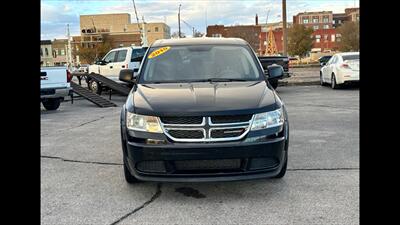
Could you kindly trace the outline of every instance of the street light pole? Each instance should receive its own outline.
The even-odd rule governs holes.
[[[180,19],[180,10],[181,4],[179,4],[178,19],[178,24],[179,30],[178,34],[179,36],[177,37],[181,38],[181,34]]]
[[[286,56],[287,56],[287,26],[286,9],[286,0],[282,0],[282,6],[283,26],[283,55]]]

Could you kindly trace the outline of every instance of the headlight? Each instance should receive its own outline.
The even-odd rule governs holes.
[[[251,128],[251,130],[257,130],[275,127],[282,126],[284,122],[283,108],[281,108],[276,110],[268,112],[256,114],[254,115],[254,119]]]
[[[128,112],[127,113],[126,120],[127,128],[131,130],[143,131],[147,132],[158,133],[163,133],[157,117],[141,115],[136,114]]]

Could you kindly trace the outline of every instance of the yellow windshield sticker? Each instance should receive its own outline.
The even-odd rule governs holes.
[[[170,49],[170,46],[166,46],[168,47],[163,47],[156,50],[151,53],[148,57],[149,58],[153,58],[165,53],[166,52]]]

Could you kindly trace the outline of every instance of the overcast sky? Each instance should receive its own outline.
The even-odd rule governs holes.
[[[223,24],[224,25],[233,25],[237,24],[244,25],[254,24],[256,12],[259,18],[259,23],[265,23],[268,10],[270,10],[268,18],[268,22],[276,22],[281,21],[281,0],[206,0],[185,0],[181,1],[161,0],[156,1],[152,0],[135,0],[137,11],[141,19],[143,15],[146,22],[166,22],[171,28],[171,33],[178,30],[178,23],[177,16],[179,4],[181,4],[181,20],[185,21],[196,29],[204,33],[207,25]],[[114,0],[110,1],[88,0],[70,0],[66,1],[58,0],[41,0],[41,40],[48,40],[58,38],[66,38],[66,25],[70,24],[70,32],[72,36],[79,35],[79,15],[92,14],[115,13],[130,13],[132,22],[136,22],[132,0]],[[359,1],[349,0],[287,0],[287,18],[290,23],[293,19],[293,16],[300,12],[309,11],[332,11],[335,13],[343,13],[345,8],[354,7],[359,7]],[[192,29],[181,21],[181,31],[188,35],[192,34]]]

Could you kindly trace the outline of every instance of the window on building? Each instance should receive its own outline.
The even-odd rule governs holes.
[[[332,34],[331,37],[331,41],[334,42],[335,42],[335,34]]]
[[[308,17],[304,17],[303,20],[303,24],[308,24],[309,22],[309,18]]]
[[[356,15],[356,21],[359,21],[359,15]]]
[[[320,38],[316,38],[316,42],[319,43],[320,42]]]
[[[155,27],[155,32],[159,32],[159,31],[158,27]]]
[[[60,53],[63,57],[65,54],[65,50],[63,49],[61,49],[61,53]]]
[[[329,17],[328,16],[324,16],[323,19],[323,23],[329,23]]]
[[[319,23],[319,19],[317,18],[313,18],[313,23]]]
[[[45,48],[45,55],[48,56],[49,56],[48,48]]]
[[[316,35],[315,38],[319,38],[317,39],[321,38],[321,35]]]
[[[318,30],[320,28],[318,27],[320,26],[317,25],[313,26],[313,28],[314,30]]]
[[[324,24],[326,25],[323,25],[323,29],[329,29],[329,25],[328,24]]]
[[[40,49],[40,55],[42,58],[43,55],[43,51],[41,47]]]
[[[324,40],[326,40],[327,42],[328,38],[328,35],[326,35],[328,34],[324,35]]]

